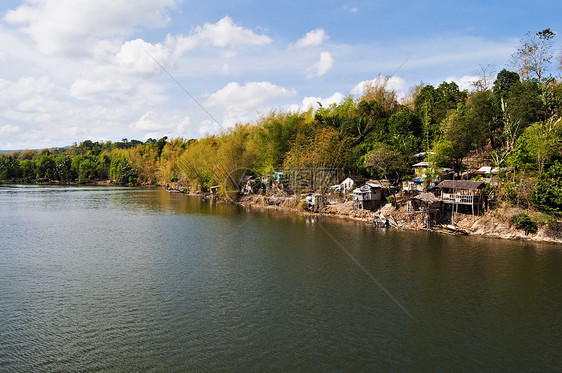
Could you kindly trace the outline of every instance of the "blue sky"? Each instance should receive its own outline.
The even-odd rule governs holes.
[[[555,1],[350,1],[269,1],[107,0],[7,0],[0,4],[0,37],[3,47],[0,53],[0,149],[38,148],[67,145],[89,139],[95,141],[158,138],[163,136],[193,138],[220,131],[236,123],[253,122],[268,111],[305,109],[319,101],[327,105],[351,94],[359,95],[363,82],[395,73],[388,85],[403,95],[413,86],[421,82],[437,85],[444,81],[454,81],[467,89],[481,66],[493,65],[496,72],[506,67],[522,36],[549,27],[559,35],[561,30],[562,3]],[[219,123],[214,122],[165,71],[175,78]],[[555,38],[555,55],[560,52],[562,35]]]

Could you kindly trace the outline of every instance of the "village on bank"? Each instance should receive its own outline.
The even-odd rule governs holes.
[[[344,216],[371,222],[379,226],[439,230],[451,233],[467,234],[465,230],[456,223],[463,219],[470,218],[473,222],[484,214],[493,205],[493,188],[491,184],[492,176],[501,171],[486,165],[456,176],[450,168],[432,169],[427,159],[432,153],[419,153],[414,156],[421,161],[412,165],[416,177],[402,183],[401,190],[386,180],[376,180],[358,176],[341,177],[336,170],[327,168],[309,169],[289,169],[276,172],[268,176],[253,175],[246,169],[244,174],[232,175],[227,180],[234,181],[235,187],[228,187],[224,185],[211,187],[208,197],[213,198],[220,194],[220,188],[225,188],[225,193],[229,198],[248,206],[259,206],[295,209],[308,212]],[[233,193],[229,193],[228,189],[232,189]]]

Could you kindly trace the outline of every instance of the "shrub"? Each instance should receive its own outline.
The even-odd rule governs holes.
[[[516,224],[516,228],[519,229],[524,229],[526,235],[529,233],[535,233],[538,231],[538,227],[536,223],[532,220],[530,216],[524,213],[520,214],[512,217],[512,221]]]

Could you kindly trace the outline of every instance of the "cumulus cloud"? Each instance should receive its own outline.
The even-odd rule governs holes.
[[[269,44],[273,41],[266,35],[259,35],[250,30],[235,24],[231,18],[227,16],[221,19],[215,24],[208,23],[198,27],[189,35],[179,35],[174,37],[170,36],[166,39],[166,44],[174,47],[176,54],[181,54],[200,46],[211,46],[225,48],[225,47],[256,46]]]
[[[366,80],[359,83],[353,87],[350,94],[357,95],[362,95],[367,87],[372,86],[379,86],[385,84],[387,89],[393,90],[399,93],[399,95],[403,92],[408,89],[406,81],[402,78],[395,76],[389,78],[383,77],[379,75],[377,78],[370,80]]]
[[[304,37],[300,39],[294,44],[289,45],[292,48],[303,48],[320,46],[328,37],[323,29],[316,29],[307,33]]]
[[[231,82],[221,89],[211,95],[207,101],[208,105],[221,105],[241,108],[241,110],[257,107],[273,99],[295,96],[296,92],[283,87],[278,86],[269,82],[249,82],[242,86],[235,82]]]
[[[82,55],[91,53],[92,45],[101,38],[130,35],[137,26],[150,27],[162,27],[170,21],[165,11],[175,6],[177,0],[146,0],[139,2],[133,2],[125,0],[27,0],[26,3],[6,13],[4,20],[12,24],[21,26],[21,30],[26,33],[34,40],[38,49],[45,53],[54,53],[61,52],[72,55]]]
[[[309,110],[311,107],[314,111],[320,107],[319,102],[323,107],[327,107],[333,104],[338,104],[346,97],[338,91],[331,96],[327,98],[316,97],[310,96],[304,98],[301,104],[296,104],[288,106],[288,111],[293,112],[301,112]]]
[[[132,129],[143,132],[158,131],[164,130],[168,130],[174,127],[174,124],[169,121],[163,120],[163,118],[153,111],[148,111],[137,121],[130,126]]]
[[[118,64],[130,70],[129,72],[148,73],[160,72],[160,67],[158,63],[162,64],[166,64],[170,55],[170,51],[160,43],[156,44],[152,44],[140,39],[136,39],[127,42],[122,45],[119,52],[116,56],[116,60]]]
[[[480,79],[480,77],[475,75],[466,75],[459,78],[454,77],[456,76],[449,77],[444,80],[447,82],[454,82],[458,85],[460,90],[464,90],[471,91],[475,90],[474,83]]]
[[[139,133],[143,139],[154,138],[160,138],[165,136],[172,137],[185,137],[191,132],[193,132],[191,128],[191,120],[189,116],[184,116],[165,114],[149,110],[136,122],[130,125],[130,128]]]
[[[308,78],[320,77],[326,74],[330,70],[331,70],[334,64],[334,60],[329,52],[322,52],[320,55],[320,60],[308,69],[309,71],[307,77]]]
[[[231,82],[221,89],[209,96],[206,103],[210,106],[221,107],[226,110],[225,119],[225,125],[233,124],[239,121],[243,121],[251,119],[259,110],[267,110],[281,99],[294,96],[298,93],[294,90],[278,86],[269,82],[264,81],[262,82],[248,82],[242,86],[235,82]]]
[[[8,118],[14,121],[20,121],[30,123],[38,123],[50,119],[53,115],[53,111],[69,109],[67,104],[57,98],[65,91],[52,83],[48,77],[43,76],[38,78],[34,77],[23,77],[13,82],[5,80],[1,82],[2,88],[0,91],[0,111],[3,117]]]

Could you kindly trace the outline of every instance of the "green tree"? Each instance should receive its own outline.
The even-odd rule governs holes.
[[[36,175],[37,179],[46,179],[53,180],[57,179],[57,174],[55,161],[54,161],[52,156],[44,154],[38,157],[35,161]]]
[[[538,170],[541,175],[543,173],[546,165],[561,157],[562,153],[562,118],[554,122],[537,122],[527,127],[523,134],[519,138],[516,146],[513,152],[510,156],[510,161],[512,165],[520,169],[529,170]]]
[[[432,85],[426,85],[419,92],[415,100],[415,111],[422,124],[424,149],[428,151],[433,141],[438,130],[438,124],[435,112],[436,104],[438,97],[438,95],[435,89]]]
[[[13,181],[20,177],[20,162],[14,154],[10,154],[6,155],[0,154],[0,180],[9,181]]]
[[[86,183],[91,181],[95,179],[97,175],[96,172],[97,165],[94,159],[87,157],[82,160],[79,165],[78,172],[78,177],[79,183]]]
[[[501,99],[506,100],[513,86],[521,82],[519,74],[515,72],[510,71],[503,69],[497,76],[496,80],[494,81],[493,88],[494,96],[498,103]]]
[[[466,109],[462,108],[457,110],[451,110],[443,122],[441,127],[442,135],[439,140],[435,142],[433,149],[435,154],[432,158],[435,167],[446,165],[451,166],[458,174],[463,168],[462,160],[468,153],[468,152],[476,147],[480,138],[478,138],[478,132],[473,131],[471,127],[472,123],[466,113]]]
[[[395,185],[400,181],[402,177],[407,171],[407,164],[403,156],[398,152],[394,150],[389,146],[383,143],[380,143],[375,146],[375,149],[368,153],[365,157],[365,167],[371,171],[371,174],[387,179]]]
[[[492,140],[492,130],[494,127],[494,122],[498,115],[499,114],[496,106],[495,106],[492,92],[488,90],[480,90],[470,95],[466,103],[465,113],[466,127],[472,134],[472,144],[478,147],[482,147],[486,145],[488,139]]]
[[[20,172],[19,178],[24,182],[29,183],[35,182],[36,180],[36,175],[35,164],[33,160],[28,159],[24,159],[19,162]]]
[[[537,184],[537,185],[532,194],[532,201],[541,207],[547,209],[557,212],[562,212],[562,163],[556,161],[548,170],[547,172],[542,175]]]
[[[56,171],[58,180],[65,182],[73,181],[77,178],[77,174],[73,172],[72,165],[72,157],[68,155],[57,155],[54,160],[55,160]]]
[[[435,103],[435,118],[437,123],[441,123],[446,117],[448,112],[453,109],[456,109],[459,104],[464,104],[465,100],[466,100],[468,95],[466,91],[461,91],[457,84],[454,82],[444,82],[440,84],[436,90],[437,97],[437,101]]]

